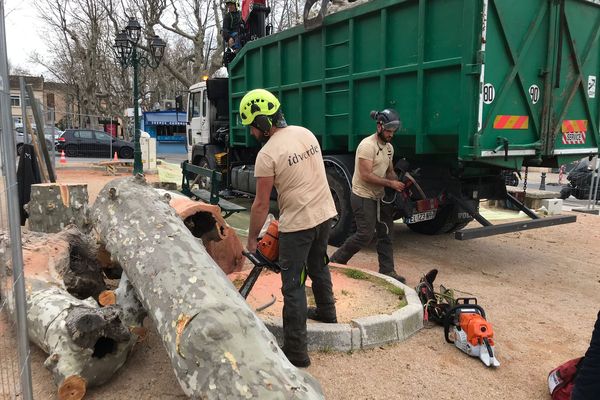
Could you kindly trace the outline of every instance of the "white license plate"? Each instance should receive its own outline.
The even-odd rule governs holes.
[[[435,208],[434,210],[430,210],[420,213],[413,214],[410,218],[404,220],[405,224],[410,224],[429,220],[433,219],[436,215],[437,210]]]

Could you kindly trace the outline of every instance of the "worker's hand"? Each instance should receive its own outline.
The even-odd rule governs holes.
[[[251,238],[249,237],[247,241],[247,245],[246,248],[249,253],[253,253],[256,251],[257,247],[257,239],[255,238]]]
[[[399,192],[403,191],[405,187],[404,183],[400,182],[402,181],[395,180],[391,180],[390,187]]]

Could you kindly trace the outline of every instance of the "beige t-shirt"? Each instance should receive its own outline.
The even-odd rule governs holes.
[[[312,228],[336,215],[337,213],[327,180],[320,146],[315,136],[305,128],[297,126],[288,126],[277,131],[275,135],[270,138],[258,153],[255,166],[255,177],[265,177],[274,176],[274,185],[278,193],[278,204],[280,212],[279,223],[279,232],[293,232]]]
[[[355,162],[355,168],[352,181],[352,189],[353,193],[360,197],[378,200],[384,196],[384,187],[382,186],[369,183],[361,179],[359,171],[359,158],[373,161],[373,173],[380,177],[385,178],[387,170],[393,162],[394,149],[391,143],[387,143],[383,145],[378,142],[376,134],[367,137],[361,141],[356,151]]]

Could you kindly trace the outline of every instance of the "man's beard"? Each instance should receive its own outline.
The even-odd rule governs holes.
[[[393,138],[389,138],[389,139],[384,136],[384,132],[383,128],[378,128],[377,135],[382,142],[386,143],[390,143],[392,139]]]

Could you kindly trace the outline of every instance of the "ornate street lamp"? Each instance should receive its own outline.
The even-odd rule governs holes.
[[[149,40],[149,50],[143,51],[138,45],[141,34],[141,26],[137,20],[133,17],[129,17],[129,21],[125,29],[116,35],[114,46],[116,50],[118,61],[123,68],[133,67],[133,87],[134,109],[134,157],[133,174],[143,173],[143,168],[141,156],[139,118],[139,110],[138,99],[139,95],[138,84],[138,70],[139,66],[155,69],[157,68],[163,56],[166,44],[159,36],[155,35]]]

